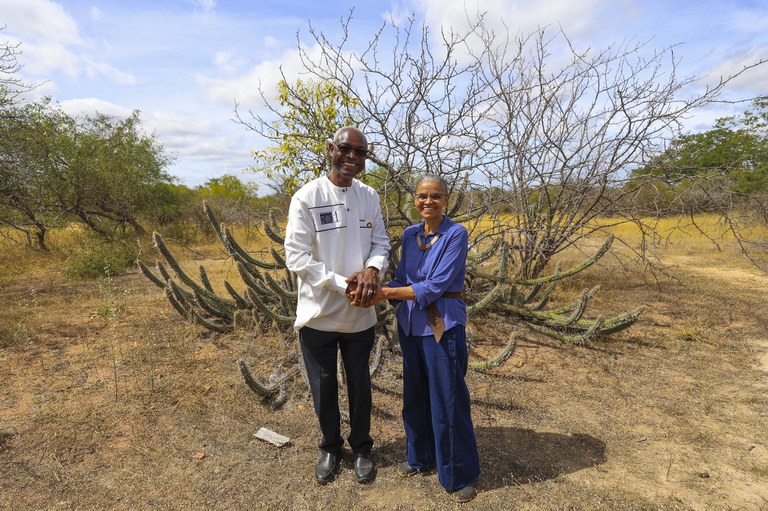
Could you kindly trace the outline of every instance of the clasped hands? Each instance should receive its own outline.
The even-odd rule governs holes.
[[[373,267],[369,267],[358,273],[353,275],[346,279],[347,287],[345,293],[351,304],[358,307],[371,307],[383,299],[382,293],[378,284],[378,276],[379,270]]]

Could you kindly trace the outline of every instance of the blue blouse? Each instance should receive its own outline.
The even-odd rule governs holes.
[[[464,227],[445,217],[436,232],[426,237],[423,243],[428,244],[436,234],[439,236],[436,242],[424,251],[420,250],[418,240],[419,234],[423,239],[423,223],[409,226],[404,231],[402,236],[401,257],[395,273],[395,279],[387,286],[394,287],[412,286],[416,300],[391,300],[393,305],[399,304],[396,311],[397,322],[406,335],[419,336],[426,336],[434,334],[427,320],[427,306],[436,300],[447,330],[459,324],[466,325],[466,305],[463,299],[440,297],[446,292],[459,292],[463,290],[466,271],[466,258],[468,250],[468,233]]]

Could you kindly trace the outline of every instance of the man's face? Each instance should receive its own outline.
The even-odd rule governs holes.
[[[351,129],[340,131],[335,142],[328,142],[328,150],[331,157],[331,174],[335,173],[338,178],[345,183],[350,184],[352,179],[357,175],[364,170],[368,145],[365,136],[357,130]]]

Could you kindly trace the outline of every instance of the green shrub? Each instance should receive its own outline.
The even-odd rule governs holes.
[[[196,223],[184,220],[178,220],[165,225],[157,231],[161,232],[166,239],[171,239],[183,244],[192,244],[206,237]],[[210,228],[211,232],[207,237],[213,238],[215,236]]]
[[[65,275],[70,278],[84,279],[114,276],[121,273],[128,267],[133,265],[138,253],[138,248],[135,243],[126,238],[109,240],[91,235],[85,235],[75,246],[66,249],[67,255],[64,270]]]

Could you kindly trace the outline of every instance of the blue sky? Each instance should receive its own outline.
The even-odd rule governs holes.
[[[526,33],[544,25],[559,24],[573,41],[599,49],[628,37],[647,42],[648,52],[675,44],[681,75],[703,76],[702,86],[737,70],[749,62],[768,57],[768,0],[657,0],[540,0],[532,3],[506,0],[437,0],[359,1],[274,0],[236,1],[214,0],[133,0],[129,1],[43,0],[0,0],[0,41],[21,42],[21,78],[41,84],[34,94],[50,96],[70,114],[98,111],[123,116],[138,108],[147,129],[153,130],[176,161],[168,171],[190,187],[227,173],[252,181],[259,177],[242,171],[251,164],[250,150],[263,147],[264,141],[233,121],[235,100],[244,108],[259,111],[258,83],[268,92],[276,81],[280,66],[288,77],[296,77],[296,33],[307,35],[308,22],[331,35],[339,31],[339,21],[354,5],[355,11],[350,37],[352,45],[363,46],[383,21],[413,14],[435,33],[441,27],[462,27],[465,9],[485,11],[490,19]],[[726,100],[768,94],[768,66],[763,66],[737,79],[727,91]],[[742,110],[745,106],[722,105],[699,112],[687,124],[691,130],[707,129],[716,118]]]

